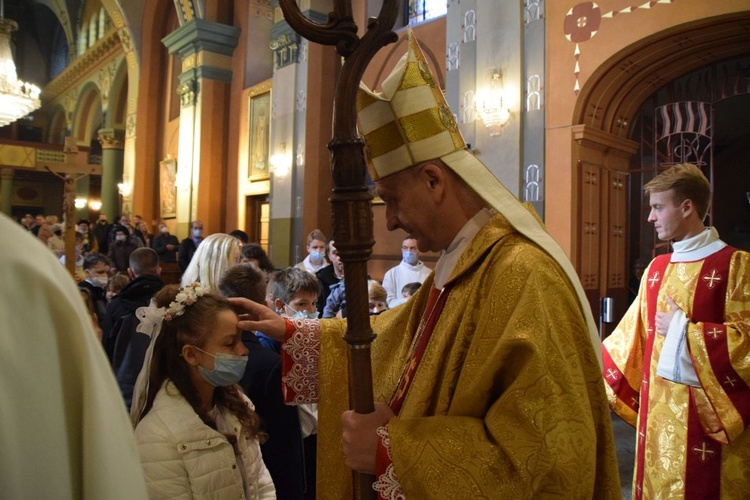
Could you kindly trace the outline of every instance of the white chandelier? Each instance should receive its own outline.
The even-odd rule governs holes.
[[[12,55],[10,41],[10,33],[18,29],[18,25],[15,21],[5,18],[2,6],[0,6],[0,127],[7,125],[25,116],[39,108],[41,104],[39,96],[41,91],[38,87],[32,84],[18,80],[14,61]]]

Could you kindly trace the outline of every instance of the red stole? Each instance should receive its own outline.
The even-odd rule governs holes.
[[[688,413],[687,430],[686,465],[684,487],[685,499],[702,498],[710,499],[719,498],[720,494],[721,459],[721,445],[706,435],[701,424],[697,411],[693,391],[691,387]],[[704,259],[699,275],[693,300],[692,312],[685,311],[692,323],[703,322],[707,347],[709,338],[722,334],[725,338],[726,330],[724,323],[724,308],[731,257],[736,249],[730,247],[726,247]],[[636,478],[634,496],[638,500],[642,499],[646,449],[645,448],[647,429],[649,396],[649,385],[654,338],[656,334],[655,319],[657,298],[671,254],[657,256],[651,265],[647,279],[647,335],[640,391],[640,403],[635,474]],[[723,350],[727,350],[726,342],[723,342]],[[727,353],[725,366],[729,366]],[[712,347],[708,347],[710,355]]]
[[[445,287],[441,290],[433,287],[419,325],[401,376],[389,404],[395,415],[399,414],[415,373],[421,361],[432,334],[447,300],[449,293],[449,287]]]

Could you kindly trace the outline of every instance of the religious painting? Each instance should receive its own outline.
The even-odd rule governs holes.
[[[269,177],[271,125],[271,84],[270,80],[249,89],[249,108],[248,112],[249,122],[248,163],[248,179],[253,180],[263,180]]]
[[[176,218],[177,206],[176,208],[177,198],[176,179],[177,165],[175,159],[169,157],[160,162],[160,197],[161,219]]]

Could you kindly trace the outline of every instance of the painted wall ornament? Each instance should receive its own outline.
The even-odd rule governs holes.
[[[672,4],[677,0],[650,0],[638,5],[630,5],[620,9],[616,9],[603,13],[596,2],[582,2],[575,5],[568,11],[563,21],[563,28],[566,39],[575,44],[574,53],[575,60],[574,73],[575,81],[573,91],[577,95],[581,89],[579,80],[580,68],[579,60],[581,55],[580,44],[592,39],[599,31],[603,20],[616,18],[615,16],[632,13],[641,10],[649,10],[659,4]]]

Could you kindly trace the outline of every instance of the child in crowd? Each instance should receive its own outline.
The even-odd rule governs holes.
[[[129,276],[119,273],[112,276],[109,280],[107,285],[106,294],[106,299],[108,303],[126,286],[131,282]]]
[[[419,282],[411,282],[404,285],[401,292],[404,299],[407,299],[413,296],[421,286],[423,284]]]
[[[289,267],[275,272],[271,279],[269,298],[278,314],[291,318],[312,319],[318,318],[319,314],[316,308],[316,303],[320,290],[320,285],[315,276],[305,270],[295,267]],[[317,424],[318,404],[302,404],[298,406],[305,461],[305,471],[307,487],[306,498],[315,498],[315,492],[314,488],[316,473]],[[261,333],[256,331],[259,340],[263,345],[280,353],[280,343]]]
[[[237,384],[246,369],[248,351],[241,342],[241,333],[237,328],[238,317],[224,297],[211,293],[198,283],[180,289],[177,285],[167,285],[156,294],[149,307],[137,310],[143,332],[151,335],[152,341],[135,388],[131,414],[140,458],[150,498],[277,498],[271,477],[262,460],[259,443],[265,436],[259,429],[259,420],[250,401]]]
[[[267,279],[270,274],[274,272],[275,269],[273,264],[270,260],[262,246],[257,243],[252,243],[242,246],[240,262],[254,264],[257,268],[266,273]]]
[[[253,331],[243,331],[241,335],[243,344],[249,351],[249,360],[243,376],[239,383],[248,397],[252,400],[263,427],[268,436],[268,441],[261,443],[262,457],[272,477],[279,500],[300,500],[304,498],[314,498],[315,486],[315,468],[309,457],[305,460],[298,408],[294,406],[285,404],[281,386],[281,355],[263,346]],[[252,264],[244,263],[229,268],[219,281],[219,290],[225,297],[243,297],[260,304],[265,304],[266,290],[266,281],[265,274]],[[305,470],[306,463],[312,470],[312,474],[306,476]]]
[[[326,247],[327,239],[323,233],[318,229],[314,229],[308,236],[306,249],[308,253],[304,260],[298,263],[296,267],[306,270],[311,273],[314,274],[329,264],[325,257],[326,255]]]
[[[386,298],[387,300],[387,292],[379,282],[375,280],[368,280],[368,287],[369,307],[370,315],[377,315],[388,308]]]
[[[277,313],[292,318],[316,319],[320,315],[316,309],[316,301],[320,290],[320,286],[315,276],[299,268],[290,267],[277,271],[272,275],[270,285],[270,301]],[[263,345],[280,353],[280,343],[258,332],[258,337]]]

